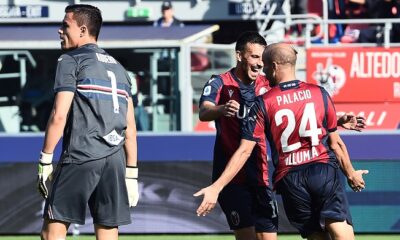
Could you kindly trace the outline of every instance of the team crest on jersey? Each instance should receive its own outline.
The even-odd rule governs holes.
[[[232,211],[230,215],[231,221],[234,226],[238,226],[240,223],[240,217],[238,212],[234,211]]]
[[[211,93],[211,86],[207,86],[204,88],[203,95],[204,96],[209,96]]]
[[[234,90],[230,89],[228,89],[228,93],[230,98],[231,98],[234,92]]]

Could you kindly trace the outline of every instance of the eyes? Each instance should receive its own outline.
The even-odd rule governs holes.
[[[66,22],[62,22],[61,27],[63,29],[65,29],[69,27],[68,23]]]
[[[251,55],[251,58],[258,59],[262,58],[261,57],[260,55]]]

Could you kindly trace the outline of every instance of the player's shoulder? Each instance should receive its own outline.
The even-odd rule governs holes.
[[[314,83],[306,82],[301,82],[301,87],[305,89],[310,89],[308,90],[322,92],[324,95],[326,91],[325,88]]]
[[[226,81],[224,82],[231,81],[234,79],[233,72],[232,74],[233,69],[231,69],[223,73],[217,75],[221,80],[222,81]]]
[[[260,73],[256,79],[256,81],[261,82],[265,82],[269,83],[268,79],[267,78],[264,74],[261,73],[261,75]]]
[[[69,53],[64,53],[59,56],[57,60],[58,64],[70,64],[71,62],[73,63],[77,63],[77,61],[75,57]]]
[[[314,88],[319,89],[317,88],[321,88],[320,86],[314,83],[309,82],[307,81],[303,81],[299,80],[299,83],[301,87]]]
[[[222,86],[223,84],[224,86],[224,81],[222,77],[220,76],[222,75],[212,75],[208,81],[207,80],[206,85],[210,85],[215,87],[218,88]]]

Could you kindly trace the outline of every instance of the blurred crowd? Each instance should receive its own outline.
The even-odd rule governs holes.
[[[380,19],[399,18],[399,11],[400,1],[396,0],[328,0],[328,19]],[[352,23],[350,24],[329,24],[329,41],[332,43],[383,43],[384,29],[384,24],[367,23],[367,24]],[[323,8],[322,1],[300,0],[291,0],[290,2],[291,14],[316,14],[322,17],[323,13]],[[391,42],[400,42],[400,27],[398,23],[394,23],[391,30],[390,39]],[[305,34],[304,26],[293,26],[287,32],[286,38],[287,37],[295,35],[297,36]],[[319,26],[315,26],[311,35],[317,35],[321,30]]]

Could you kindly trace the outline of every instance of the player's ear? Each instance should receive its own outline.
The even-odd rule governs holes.
[[[241,62],[242,58],[241,53],[240,51],[236,51],[236,58],[238,62]]]
[[[80,28],[80,37],[82,37],[87,34],[87,29],[86,25],[82,25]]]
[[[272,62],[271,66],[274,71],[276,71],[278,66],[278,63],[274,61],[275,62]]]

